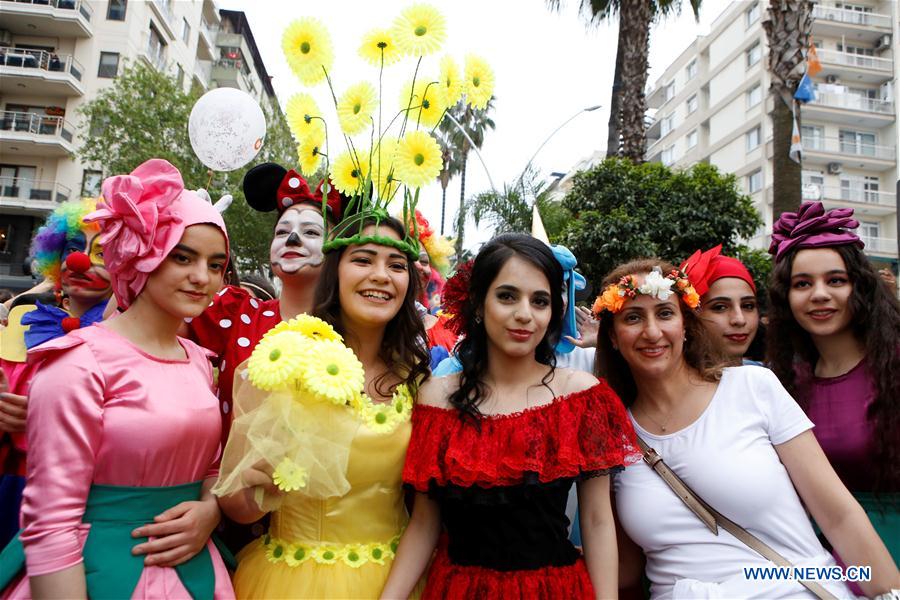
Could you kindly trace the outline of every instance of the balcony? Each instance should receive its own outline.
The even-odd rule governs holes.
[[[832,137],[803,136],[802,141],[804,152],[804,161],[810,164],[828,165],[830,163],[841,163],[845,165],[878,172],[893,168],[896,163],[895,147],[850,141]]]
[[[213,63],[211,75],[211,81],[214,81],[218,87],[231,87],[239,89],[256,97],[257,92],[250,79],[244,71],[244,65],[242,60],[238,59],[219,59]]]
[[[850,125],[876,129],[887,126],[895,121],[895,107],[894,102],[864,97],[847,93],[816,92],[816,100],[803,106],[802,111],[803,117],[819,121],[844,125]]]
[[[878,217],[895,213],[897,209],[895,194],[890,192],[877,191],[854,188],[831,186],[823,186],[815,184],[804,184],[804,200],[821,200],[827,209],[843,207],[849,207],[854,209],[856,213],[868,216]]]
[[[893,79],[893,59],[862,55],[834,50],[822,49],[817,51],[823,70],[817,77],[824,78],[831,74],[842,80],[850,82],[882,83]]]
[[[890,15],[859,11],[836,7],[833,3],[820,4],[814,6],[813,13],[812,35],[817,38],[826,37],[842,38],[865,41],[872,43],[882,36],[891,33],[891,22]]]
[[[197,58],[204,60],[211,60],[215,57],[218,26],[210,23],[204,17],[201,21],[197,52]]]
[[[74,127],[61,117],[56,117],[19,112],[3,111],[0,115],[0,154],[10,157],[29,155],[48,157],[66,157],[74,153]]]
[[[865,245],[864,249],[865,253],[891,257],[897,257],[898,253],[898,244],[896,239],[880,237],[859,236]]]
[[[94,35],[91,21],[93,12],[89,4],[83,0],[0,0],[0,11],[3,17],[3,28],[17,34],[46,37],[72,37],[85,38]]]
[[[70,55],[60,55],[44,51],[19,49],[7,47],[0,47],[0,93],[9,94],[25,94],[41,96],[81,96],[85,93],[82,82],[84,67]]]
[[[0,201],[5,209],[19,209],[23,213],[41,214],[46,211],[54,210],[57,204],[68,200],[72,197],[71,190],[67,187],[53,181],[46,181],[7,177],[0,177]]]
[[[175,33],[173,29],[173,25],[176,21],[171,9],[172,0],[150,0],[145,3],[152,7],[158,18],[158,24],[164,31],[170,41],[175,39]]]
[[[202,60],[197,60],[195,63],[194,80],[199,83],[204,90],[209,89],[213,64],[212,61]]]

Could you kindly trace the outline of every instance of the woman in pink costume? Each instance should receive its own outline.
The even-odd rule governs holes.
[[[221,423],[207,351],[175,334],[183,319],[201,314],[221,286],[229,250],[223,219],[212,206],[184,187],[180,173],[166,161],[155,159],[144,163],[129,175],[112,177],[103,183],[103,201],[86,220],[100,224],[105,258],[119,306],[126,310],[115,319],[75,331],[32,350],[28,359],[41,362],[30,389],[27,428],[29,454],[21,536],[0,555],[0,573],[15,576],[15,561],[24,559],[26,574],[5,596],[120,598],[233,597],[233,590],[223,560],[208,538],[221,516],[209,489],[217,472]]]

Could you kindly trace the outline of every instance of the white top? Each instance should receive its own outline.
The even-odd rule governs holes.
[[[556,353],[557,368],[569,368],[584,371],[593,374],[594,370],[595,350],[593,347],[583,348],[576,346],[570,353]]]
[[[669,435],[659,436],[648,433],[631,417],[638,435],[657,451],[669,467],[711,506],[771,546],[796,566],[834,566],[834,559],[821,546],[786,470],[773,448],[812,428],[812,423],[770,370],[762,367],[743,366],[725,369],[717,389],[706,410],[688,427]],[[686,598],[814,598],[798,582],[745,580],[742,567],[774,566],[720,527],[716,537],[643,460],[613,477],[617,513],[627,535],[644,550],[653,599]],[[839,598],[854,598],[843,583],[825,585]]]

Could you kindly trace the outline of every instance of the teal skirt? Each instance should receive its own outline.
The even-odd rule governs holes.
[[[91,525],[82,553],[88,596],[92,599],[118,599],[131,597],[144,569],[144,556],[131,555],[131,549],[148,538],[132,538],[131,533],[136,527],[153,522],[155,516],[182,502],[199,500],[202,487],[202,481],[182,485],[163,487],[138,487],[95,485],[91,487],[82,521]],[[211,555],[206,545],[200,552],[189,560],[175,567],[180,580],[194,599],[214,598],[215,576]],[[0,590],[5,589],[25,568],[25,554],[21,542],[17,535],[0,554]],[[222,557],[227,561],[234,558],[225,550]]]

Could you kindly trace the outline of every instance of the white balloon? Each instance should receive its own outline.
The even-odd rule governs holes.
[[[232,171],[249,163],[258,153],[262,146],[266,131],[265,117],[257,101],[245,92],[232,88],[223,87],[212,90],[203,95],[195,104],[191,112],[188,125],[190,141],[194,152],[203,164],[214,171]]]

